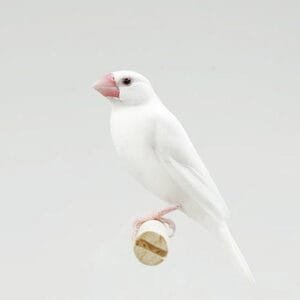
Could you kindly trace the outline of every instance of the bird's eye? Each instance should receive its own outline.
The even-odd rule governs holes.
[[[131,83],[131,79],[129,78],[124,78],[122,81],[123,84],[126,85],[130,85]]]

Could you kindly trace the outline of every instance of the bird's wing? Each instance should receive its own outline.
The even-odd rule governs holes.
[[[205,212],[217,219],[223,219],[227,217],[229,212],[225,202],[222,198],[206,167],[197,153],[184,129],[174,115],[168,112],[164,114],[156,120],[155,131],[153,138],[153,148],[160,161],[174,182],[179,185],[184,192],[188,195],[188,199],[196,204],[200,205]]]

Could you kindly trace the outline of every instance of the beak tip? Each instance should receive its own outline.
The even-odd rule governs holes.
[[[98,91],[99,87],[99,81],[96,81],[96,82],[92,84],[91,88]]]

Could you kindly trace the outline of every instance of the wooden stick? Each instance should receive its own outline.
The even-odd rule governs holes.
[[[134,252],[138,260],[144,264],[152,266],[157,265],[163,262],[167,256],[168,252],[168,227],[160,221],[154,220],[150,220],[143,223],[140,228],[136,236],[134,243]]]

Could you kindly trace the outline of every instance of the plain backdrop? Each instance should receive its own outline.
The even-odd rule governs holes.
[[[0,256],[0,299],[18,300],[171,299],[297,300],[300,296],[299,256],[300,250],[299,231],[300,105],[300,8],[299,1],[220,1],[106,1],[98,0],[0,1]],[[135,70],[147,76],[165,104],[183,123],[231,209],[230,226],[258,281],[254,287],[248,285],[205,231],[179,212],[171,215],[179,229],[170,244],[170,254],[166,262],[157,267],[144,267],[134,258],[130,237],[132,219],[164,206],[163,202],[151,195],[123,171],[112,146],[109,129],[110,104],[90,87],[104,73],[122,69]]]

